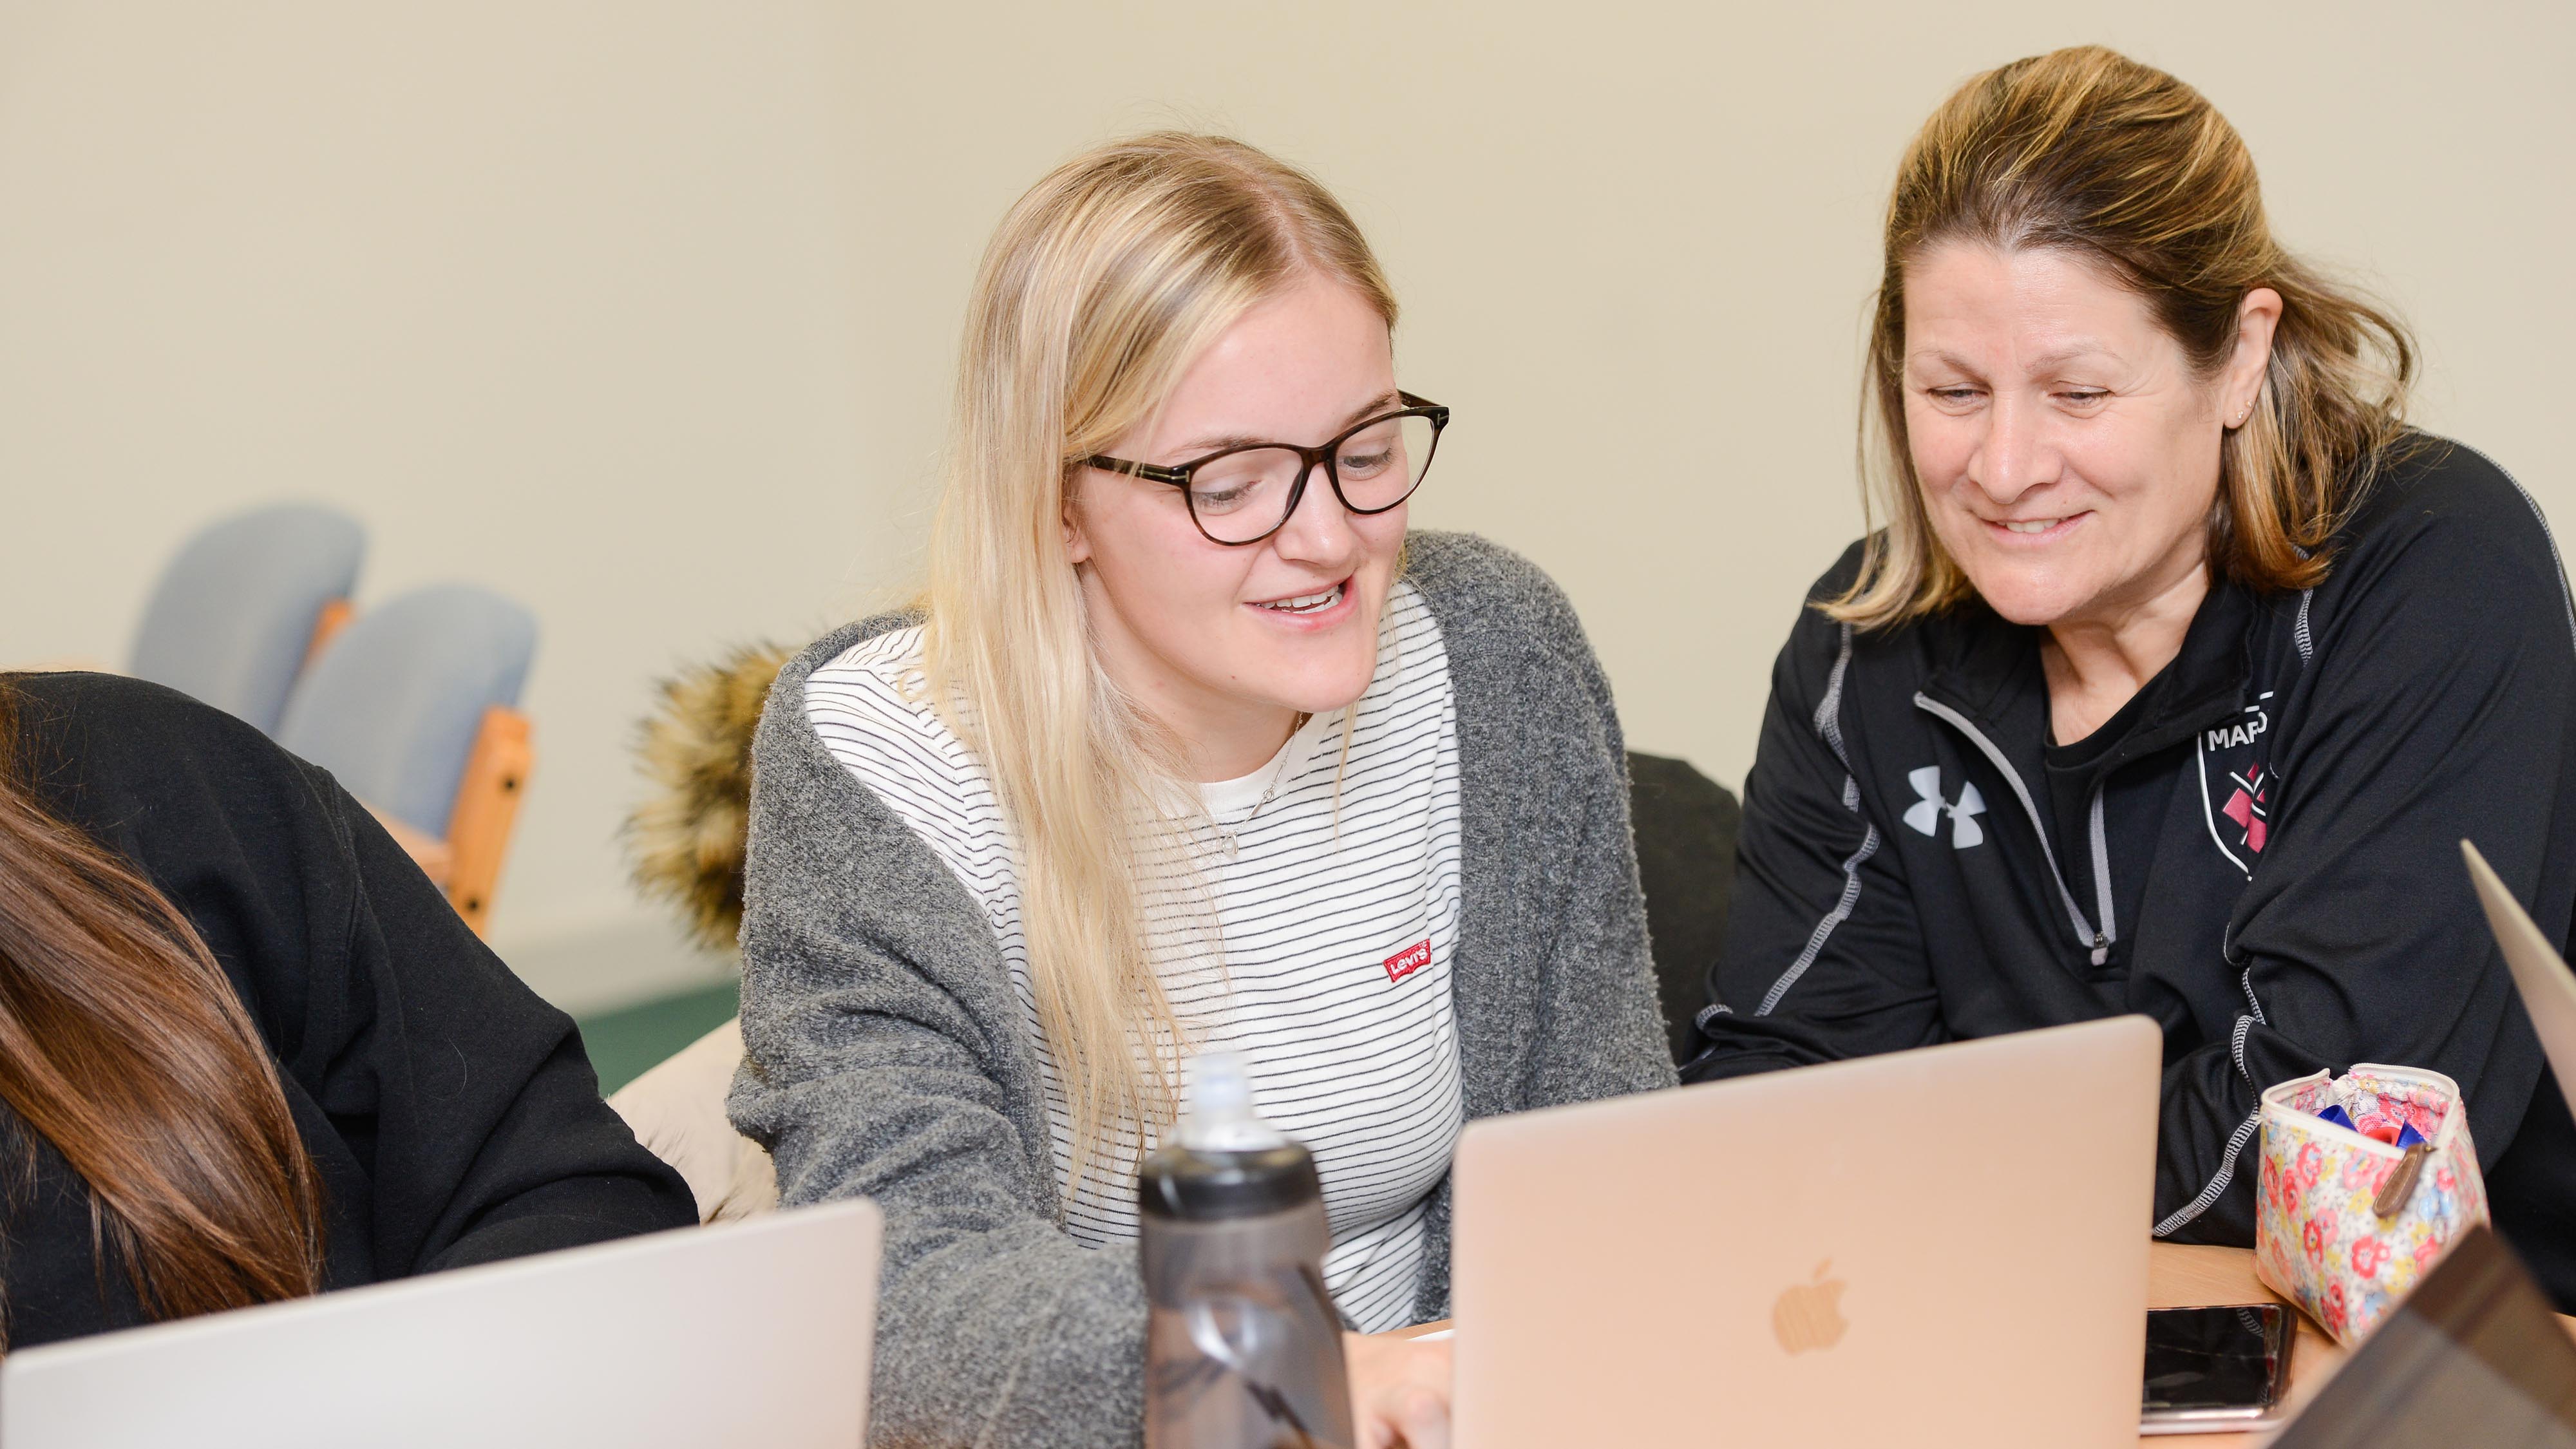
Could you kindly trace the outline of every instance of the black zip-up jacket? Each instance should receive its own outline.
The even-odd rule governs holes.
[[[2139,1011],[2165,1029],[2154,1232],[2177,1240],[2251,1245],[2256,1211],[2249,1148],[2261,1089],[2362,1060],[2433,1068],[2461,1086],[2498,1224],[2563,1305],[2576,1305],[2576,1129],[2475,900],[2458,847],[2472,839],[2553,939],[2566,942],[2576,910],[2576,621],[2547,524],[2517,485],[2482,454],[2419,437],[2337,538],[2327,579],[2296,594],[2214,585],[2173,662],[2091,740],[2052,750],[2038,630],[2009,624],[1978,603],[1884,633],[1859,634],[1809,609],[1782,652],[1747,794],[1730,926],[1688,1080],[1707,1080]],[[1938,1103],[1890,1103],[1983,1150],[2013,1150],[1985,1123],[1938,1121]],[[1856,544],[1810,596],[1839,594],[1859,567]]]
[[[320,1175],[325,1216],[324,1288],[343,1288],[695,1224],[689,1189],[603,1101],[574,1022],[533,994],[482,944],[377,822],[324,772],[279,748],[253,727],[161,686],[94,674],[0,677],[16,708],[11,769],[39,806],[132,863],[198,931],[272,1054],[296,1128]],[[0,1105],[0,1284],[10,1349],[146,1322],[122,1256],[96,1236],[88,1187],[52,1144]]]

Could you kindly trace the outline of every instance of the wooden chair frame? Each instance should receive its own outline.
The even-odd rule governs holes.
[[[318,613],[303,663],[303,668],[309,668],[322,654],[334,638],[355,619],[354,601],[344,597],[327,600]]]
[[[486,933],[491,904],[533,764],[532,732],[530,718],[516,709],[498,705],[487,707],[465,769],[451,815],[447,841],[451,869],[444,884],[449,900],[478,935]]]
[[[485,710],[452,807],[447,837],[442,841],[376,810],[378,819],[478,935],[486,934],[492,901],[533,764],[532,732],[530,719],[518,710],[496,705]]]

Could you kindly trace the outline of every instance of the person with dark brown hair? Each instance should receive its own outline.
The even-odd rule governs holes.
[[[605,1106],[573,1023],[535,997],[488,951],[378,825],[322,771],[283,752],[251,726],[161,687],[103,675],[0,675],[0,1183],[0,1332],[15,1347],[695,1223],[689,1191]]]
[[[1704,1080],[2137,1011],[2158,1020],[2167,1040],[2153,1232],[2182,1241],[2252,1242],[2257,1094],[2275,1083],[2364,1060],[2437,1069],[2462,1088],[2497,1224],[2564,1304],[2576,1305],[2576,1129],[2472,895],[2457,844],[2471,838],[2559,941],[2576,918],[2576,621],[2545,521],[2517,484],[2483,455],[2405,424],[2417,352],[2402,323],[2287,252],[2270,231],[2251,154],[2224,116],[2177,78],[2095,46],[2021,60],[1970,80],[1935,112],[1905,155],[1889,207],[1866,383],[1875,507],[1887,520],[1822,577],[1779,660],[1743,819],[1729,930],[1686,1079]],[[1917,1103],[1897,1105],[1975,1150],[2047,1150]]]

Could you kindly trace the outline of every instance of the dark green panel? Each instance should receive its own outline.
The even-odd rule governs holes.
[[[738,1007],[738,984],[727,982],[583,1018],[577,1022],[588,1054],[598,1075],[603,1095],[612,1093],[736,1014]]]

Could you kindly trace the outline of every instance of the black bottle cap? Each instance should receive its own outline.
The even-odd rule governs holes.
[[[1184,1221],[1210,1221],[1257,1216],[1285,1211],[1320,1199],[1320,1181],[1310,1152],[1289,1142],[1276,1147],[1247,1151],[1207,1151],[1172,1145],[1149,1154],[1138,1175],[1139,1208],[1143,1214]]]

